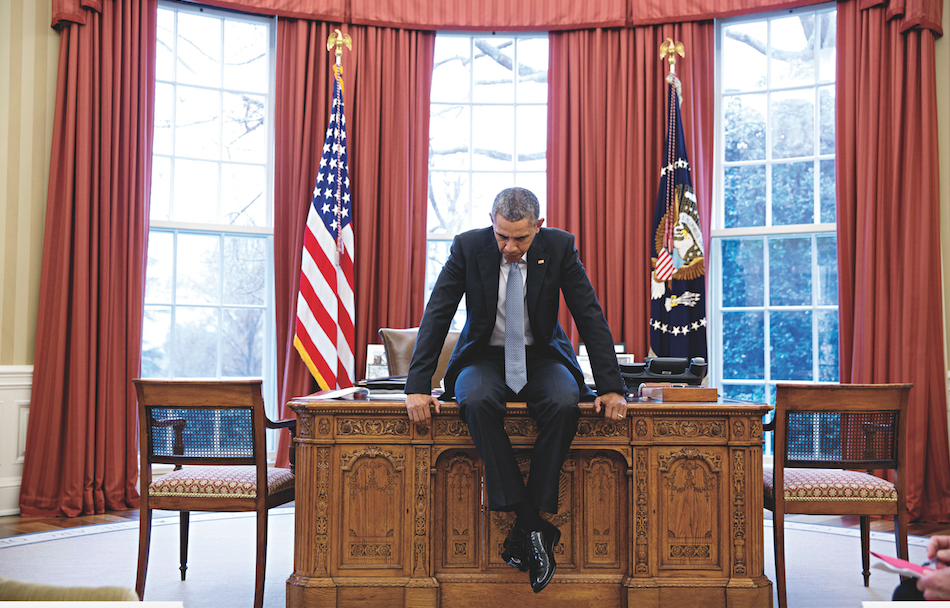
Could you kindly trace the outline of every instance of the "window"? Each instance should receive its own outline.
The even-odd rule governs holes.
[[[142,377],[183,379],[264,378],[264,398],[271,415],[276,411],[274,315],[273,295],[272,118],[274,40],[272,19],[164,1],[159,5],[152,188],[142,359]]]
[[[835,208],[835,11],[833,5],[721,21],[717,33],[717,152],[716,191],[713,209],[710,291],[712,319],[711,380],[728,397],[774,402],[774,385],[779,382],[836,382],[838,378],[838,337]]]
[[[546,195],[547,89],[548,42],[546,35],[473,35],[439,34],[436,39],[430,114],[430,131],[426,301],[446,260],[454,236],[466,230],[488,226],[493,198],[502,189],[513,186],[527,187],[538,196],[544,216]],[[466,315],[461,307],[453,322],[453,329],[460,330]]]

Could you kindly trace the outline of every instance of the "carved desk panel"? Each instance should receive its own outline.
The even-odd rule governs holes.
[[[762,418],[770,406],[726,402],[694,404],[631,403],[624,421],[609,424],[587,404],[561,475],[559,513],[547,516],[561,531],[557,574],[542,594],[532,594],[526,573],[517,572],[500,559],[501,545],[513,522],[513,515],[485,509],[482,465],[454,403],[445,403],[428,430],[409,423],[403,402],[322,400],[314,396],[289,402],[298,417],[294,570],[287,583],[287,608],[352,607],[462,608],[491,605],[547,606],[652,607],[690,604],[727,607],[771,606],[771,583],[764,575],[762,511]],[[509,404],[506,426],[526,477],[537,428],[522,404]]]

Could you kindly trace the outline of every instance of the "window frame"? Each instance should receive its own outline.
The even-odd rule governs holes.
[[[276,68],[276,17],[258,15],[216,7],[190,4],[173,0],[158,0],[158,10],[169,10],[175,12],[175,28],[179,13],[217,17],[221,20],[223,29],[225,19],[267,26],[268,80],[266,92],[253,92],[266,98],[262,129],[266,129],[264,170],[265,226],[245,226],[164,219],[160,220],[149,218],[149,235],[163,233],[172,234],[171,287],[171,302],[144,301],[145,307],[158,306],[170,308],[170,327],[168,337],[169,375],[160,377],[170,379],[195,379],[174,375],[175,317],[177,310],[198,307],[197,305],[177,303],[175,292],[178,267],[178,236],[183,235],[216,236],[219,240],[219,294],[224,294],[220,284],[223,280],[225,251],[224,245],[228,237],[263,237],[266,256],[264,298],[263,304],[247,305],[226,304],[221,298],[216,304],[201,305],[202,308],[216,308],[218,313],[216,375],[207,379],[235,378],[222,375],[223,315],[226,309],[259,309],[263,311],[262,362],[262,375],[252,377],[263,381],[262,389],[267,415],[275,420],[278,411],[276,361],[276,313],[274,287],[274,196]],[[171,191],[167,193],[170,215],[174,207],[174,160],[178,158],[191,159],[195,157],[180,153],[174,148],[176,108],[172,107],[172,149],[166,154],[152,153],[152,158],[170,158],[170,179]],[[220,167],[225,163],[260,165],[218,156],[215,160],[199,159],[217,164],[218,204],[225,195],[221,188],[224,178]],[[176,87],[180,84],[177,75],[177,49],[173,49],[174,72],[171,79],[160,78],[156,73],[155,85],[165,83]],[[271,457],[276,447],[276,432],[268,429],[268,450]],[[245,91],[227,88],[223,76],[219,87],[207,88],[225,93]],[[220,41],[222,58],[226,57],[225,39],[223,32]],[[223,60],[219,69],[226,69]],[[173,38],[177,41],[177,28]],[[224,129],[223,119],[220,128]]]
[[[805,14],[815,14],[818,19],[824,14],[837,11],[834,3],[829,3],[787,10],[753,14],[716,20],[715,105],[715,155],[713,179],[714,197],[711,208],[709,298],[710,327],[709,332],[710,359],[709,380],[712,385],[722,387],[729,385],[760,385],[764,388],[765,400],[773,404],[776,383],[819,383],[820,346],[818,312],[838,310],[837,299],[833,305],[820,304],[821,286],[818,268],[818,239],[824,236],[836,236],[836,223],[821,222],[821,185],[819,169],[821,161],[835,160],[835,153],[822,155],[820,146],[821,108],[819,95],[822,87],[836,86],[836,80],[822,80],[817,57],[821,37],[816,37],[815,76],[807,85],[772,86],[772,70],[767,71],[765,88],[741,92],[741,94],[762,92],[766,97],[765,156],[762,160],[746,161],[725,161],[725,139],[724,100],[727,93],[723,92],[724,28],[738,24],[765,21]],[[770,317],[771,311],[812,311],[812,381],[775,380],[771,372]],[[807,237],[811,239],[811,301],[809,305],[789,306],[773,304],[769,292],[769,241],[775,237]],[[773,158],[773,124],[771,93],[802,90],[807,88],[814,91],[814,146],[812,155],[804,157]],[[761,311],[763,315],[763,376],[759,379],[724,379],[723,342],[723,312]],[[763,300],[761,306],[723,306],[723,267],[722,242],[728,239],[754,239],[763,242]],[[815,224],[772,225],[772,168],[777,165],[802,161],[809,158],[815,165],[814,180]],[[765,165],[766,211],[764,226],[726,228],[725,168],[744,165]],[[772,30],[769,26],[766,60],[770,59],[773,46]],[[771,454],[771,436],[766,435],[765,452]]]

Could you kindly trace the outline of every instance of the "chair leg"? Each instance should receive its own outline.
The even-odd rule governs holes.
[[[267,538],[268,518],[268,513],[266,509],[262,509],[257,511],[257,547],[254,608],[263,608],[263,601]]]
[[[870,562],[869,555],[869,547],[870,517],[867,515],[861,515],[859,519],[860,521],[860,529],[862,560],[862,572],[864,579],[864,586],[869,588],[869,581],[870,573],[869,566]]]
[[[784,545],[784,513],[777,510],[773,512],[773,530],[776,578],[776,582],[779,604],[779,608],[787,608],[787,601],[785,567],[784,558],[785,554]]]
[[[144,600],[144,591],[149,552],[152,513],[147,504],[147,497],[143,496],[140,505],[140,524],[139,547],[135,589],[140,599]]]
[[[902,559],[909,559],[907,539],[908,517],[906,509],[902,509],[898,514],[894,516],[895,540],[897,547],[897,556]],[[901,576],[901,583],[911,579],[909,577]]]
[[[188,545],[190,517],[190,512],[186,511],[180,511],[180,562],[181,582],[186,580]]]

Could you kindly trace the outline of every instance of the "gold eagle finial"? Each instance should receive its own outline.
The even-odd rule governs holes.
[[[335,31],[329,35],[327,42],[327,51],[331,51],[335,48],[335,54],[338,61],[342,57],[344,44],[348,50],[352,50],[352,42],[351,37],[347,34],[342,34],[339,29],[335,29]]]
[[[660,46],[660,60],[667,59],[670,65],[670,69],[675,72],[676,55],[678,55],[685,58],[685,48],[682,42],[674,42],[672,38],[667,38]]]

